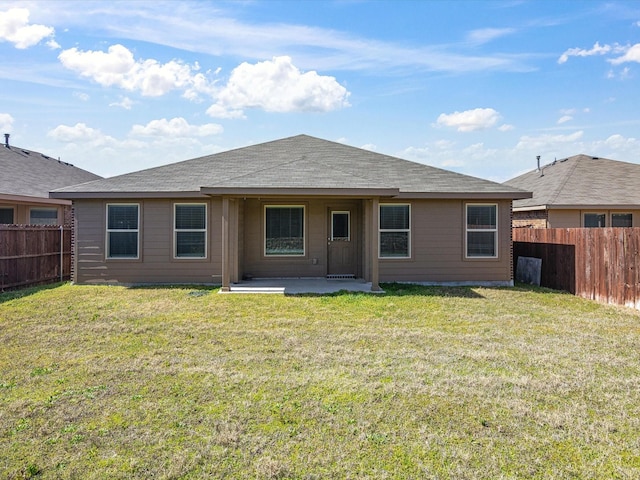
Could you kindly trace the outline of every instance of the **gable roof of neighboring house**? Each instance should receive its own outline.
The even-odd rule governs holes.
[[[63,187],[100,179],[101,177],[87,171],[37,152],[17,147],[16,146],[0,146],[0,190],[0,196],[23,197],[48,199],[50,191]]]
[[[368,193],[372,195],[389,196],[456,198],[470,194],[477,198],[524,198],[530,194],[516,188],[357,148],[305,135],[291,137],[228,151],[75,186],[64,188],[51,194],[57,198],[132,198],[136,196],[166,196],[171,195],[190,196],[230,194],[261,195],[269,194],[296,195],[361,195]]]
[[[539,170],[534,170],[507,181],[505,185],[523,189],[533,192],[533,197],[514,201],[514,209],[571,208],[605,206],[609,208],[636,206],[640,206],[640,165],[581,154],[547,164]]]

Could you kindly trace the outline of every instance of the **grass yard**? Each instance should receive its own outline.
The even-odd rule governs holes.
[[[587,479],[640,478],[640,312],[601,305],[561,293],[529,288],[432,288],[386,285],[387,294],[341,294],[330,296],[219,295],[212,288],[128,288],[60,285],[0,294],[0,479],[208,478],[303,479],[363,478],[468,479],[568,478]]]

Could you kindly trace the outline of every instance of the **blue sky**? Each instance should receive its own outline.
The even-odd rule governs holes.
[[[495,181],[503,181],[534,168],[539,154],[543,163],[581,153],[640,164],[640,1],[361,1],[357,0],[197,2],[157,1],[47,1],[0,2],[0,129],[11,134],[11,144],[39,151],[106,177],[303,133]]]

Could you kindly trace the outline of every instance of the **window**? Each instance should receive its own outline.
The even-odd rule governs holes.
[[[35,225],[57,225],[58,213],[58,208],[31,208],[30,211],[30,224]]]
[[[466,257],[472,257],[497,258],[497,205],[493,204],[466,204]]]
[[[611,223],[612,227],[633,227],[632,214],[630,213],[612,213],[611,216]]]
[[[114,258],[135,259],[139,257],[138,253],[139,233],[139,205],[135,204],[109,204],[107,207],[107,258]]]
[[[346,211],[332,211],[331,214],[332,219],[331,228],[332,228],[331,235],[331,241],[350,241],[350,212]]]
[[[584,227],[590,228],[599,227],[606,227],[606,213],[584,213]]]
[[[0,224],[13,224],[14,222],[14,209],[11,207],[0,207]]]
[[[305,252],[304,245],[304,206],[265,206],[265,256],[304,256]]]
[[[174,227],[175,237],[175,258],[202,258],[206,257],[206,204],[175,204]]]
[[[379,254],[380,258],[410,258],[410,205],[406,204],[381,204],[379,207]]]

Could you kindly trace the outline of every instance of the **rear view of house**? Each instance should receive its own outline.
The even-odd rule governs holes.
[[[275,277],[356,277],[371,282],[374,291],[380,281],[512,285],[511,232],[511,200],[530,197],[527,191],[304,135],[287,138],[57,190],[51,194],[52,198],[73,200],[77,217],[75,282],[82,283],[187,283],[222,284],[224,290],[244,278]]]
[[[0,224],[60,225],[65,224],[71,224],[71,204],[70,200],[49,198],[49,191],[71,185],[92,181],[102,177],[37,152],[9,145],[9,134],[5,134],[5,143],[0,148],[0,214]]]

